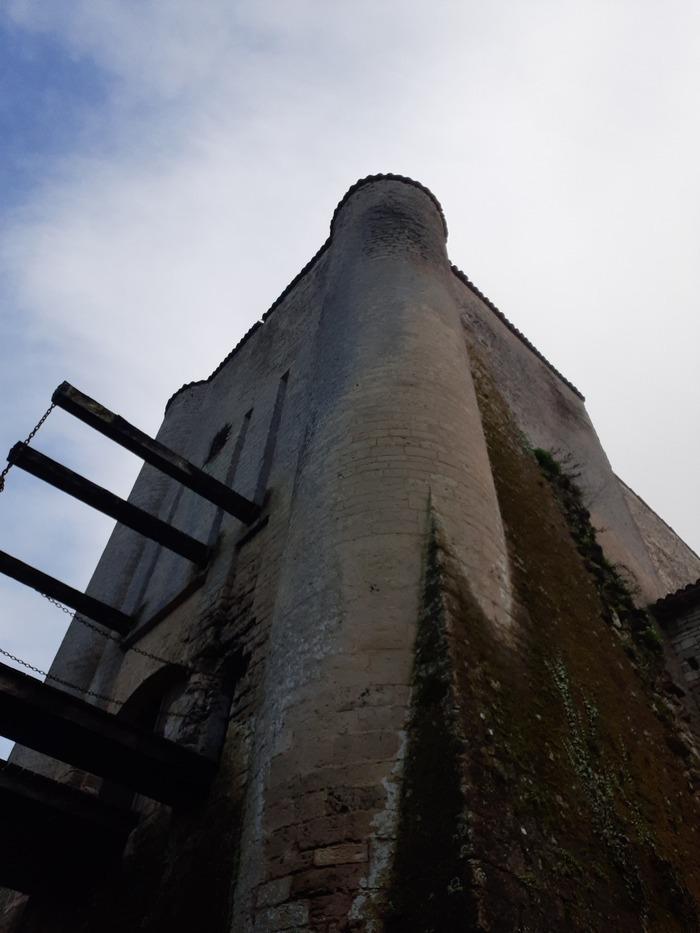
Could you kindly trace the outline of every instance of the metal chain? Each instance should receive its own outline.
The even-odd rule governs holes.
[[[0,648],[0,653],[29,669],[39,674],[81,693],[121,706],[123,702],[71,683],[41,670],[30,664],[12,655]],[[66,614],[71,616],[79,623],[103,637],[120,644],[119,636],[104,630],[48,595],[40,593],[46,600]],[[185,665],[167,659],[135,646],[130,646],[125,650],[132,651],[149,659],[167,665],[178,665],[189,673],[204,673]],[[174,718],[187,718],[187,713],[168,712],[168,716]],[[214,676],[207,673],[205,676]]]
[[[109,696],[84,688],[79,687],[73,683],[44,671],[39,668],[1,648],[0,654],[15,662],[23,667],[72,690],[88,695],[100,700],[119,706],[121,702]],[[48,408],[25,439],[24,444],[29,445],[56,406],[52,402]],[[0,474],[0,493],[4,490],[6,477],[14,464],[8,462]],[[66,613],[71,614],[70,610],[52,598],[42,594],[50,602]]]
[[[112,704],[118,707],[124,702],[114,698],[77,685],[42,670],[0,648],[0,653],[30,670],[46,678],[78,692]],[[93,631],[113,641],[119,642],[119,637],[103,631],[95,625],[59,602],[53,598],[42,593],[45,599],[63,612],[74,617],[77,621]],[[126,650],[132,650],[160,663],[169,664],[176,663],[133,646]],[[176,718],[185,718],[187,714],[172,712],[167,715]],[[186,670],[191,671],[191,668],[181,665]]]
[[[0,648],[0,654],[47,679],[49,679],[70,689],[91,696],[95,698],[120,707],[121,702],[109,696],[84,688],[82,688],[64,679],[51,674]]]
[[[61,603],[46,594],[40,593],[44,598],[63,612],[76,618],[78,622],[98,634],[111,640],[119,642],[119,637],[105,631],[82,617]],[[25,439],[24,444],[28,445],[33,439],[56,406],[53,401]],[[165,664],[173,664],[174,662],[135,646],[131,646],[127,649],[151,660]],[[6,477],[14,464],[8,462],[5,467],[0,473],[0,493],[4,490]],[[182,665],[188,671],[192,670],[188,665]]]
[[[162,657],[139,647],[133,645],[126,648],[127,651],[131,651],[146,658],[160,663],[179,666],[189,673],[198,673],[207,676],[204,671],[198,671],[188,665],[173,661]]]
[[[121,702],[113,698],[85,688],[80,687],[70,682],[46,672],[0,648],[0,654],[14,661],[27,669],[70,689],[120,707]],[[105,631],[53,598],[44,593],[40,593],[44,598],[57,608],[97,634],[120,644],[120,637]],[[133,645],[126,649],[156,662],[170,665],[178,663]],[[24,444],[29,445],[56,406],[53,401],[25,439]],[[6,478],[13,465],[9,461],[0,473],[0,493],[4,490]],[[189,672],[197,672],[187,665],[178,664]],[[171,713],[175,716],[183,716],[184,714]]]
[[[118,700],[113,697],[85,688],[83,688],[69,681],[45,671],[14,655],[0,647],[0,654],[29,670],[45,678],[76,692],[90,696],[118,707],[123,706],[123,701]],[[182,713],[169,711],[166,715],[170,718],[178,718],[182,719],[187,718],[188,713]]]
[[[25,440],[24,444],[29,444],[40,429],[55,407],[55,403],[51,403],[48,408],[31,431]],[[0,492],[4,491],[6,477],[14,464],[8,462],[4,468],[0,473]]]
[[[119,636],[110,632],[105,631],[76,612],[76,614],[69,608],[53,598],[43,593],[40,593],[45,599],[66,614],[71,616],[80,624],[107,639],[115,642],[121,645],[121,640]],[[174,665],[176,664],[191,673],[198,673],[194,669],[186,665],[168,659],[133,645],[126,648],[125,651],[130,651],[162,664]]]

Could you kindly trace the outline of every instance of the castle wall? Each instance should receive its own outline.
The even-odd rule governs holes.
[[[638,527],[631,514],[625,497],[586,411],[583,399],[548,367],[488,306],[484,300],[458,278],[455,278],[455,296],[461,308],[465,327],[465,335],[477,358],[481,358],[505,397],[520,428],[533,448],[541,448],[552,452],[569,469],[577,475],[601,543],[610,561],[628,570],[628,577],[639,587],[641,602],[651,602],[668,591],[658,573]]]
[[[231,931],[316,930],[369,929],[390,884],[413,683],[416,635],[424,604],[426,548],[436,529],[498,651],[522,653],[523,599],[514,595],[511,545],[507,540],[472,374],[487,371],[530,444],[572,459],[609,558],[628,567],[648,600],[666,591],[631,508],[603,452],[580,397],[525,345],[453,271],[446,256],[444,220],[434,198],[417,184],[385,178],[353,188],[334,216],[331,239],[275,307],[209,380],[182,388],[171,401],[157,438],[196,464],[205,465],[213,437],[230,424],[226,445],[204,468],[263,507],[259,520],[250,529],[148,466],[140,473],[129,500],[217,549],[204,579],[187,561],[117,525],[87,592],[135,615],[140,626],[128,644],[189,668],[188,684],[165,727],[167,736],[204,752],[222,754],[219,775],[204,809],[161,819],[159,807],[141,802],[144,817],[125,860],[125,878],[159,877],[153,889],[134,887],[133,904],[116,908],[108,881],[85,923],[99,922],[106,933],[147,917],[144,929],[185,928],[189,916],[213,932]],[[161,664],[72,623],[51,672],[115,699],[114,712]],[[16,762],[79,783],[85,776],[20,748]],[[206,925],[185,898],[197,877],[210,902]],[[195,866],[214,852],[221,852],[217,878],[200,878]],[[48,929],[49,906],[35,902],[35,929]],[[156,870],[147,858],[164,851]]]
[[[396,793],[411,678],[429,505],[442,517],[449,538],[473,578],[477,597],[496,627],[508,632],[512,623],[503,532],[458,317],[452,299],[441,217],[431,199],[418,189],[396,182],[359,190],[336,216],[314,358],[308,420],[270,644],[255,769],[262,779],[251,788],[250,811],[242,848],[248,856],[237,894],[233,928],[278,929],[289,916],[319,923],[341,922],[353,909],[360,918],[368,908],[357,889],[363,885],[369,902],[389,865]]]
[[[675,532],[666,522],[662,519],[631,489],[619,479],[625,501],[645,543],[662,585],[662,594],[671,593],[700,578],[700,558]]]
[[[700,705],[700,600],[696,600],[695,605],[689,606],[667,621],[664,627],[672,646],[681,664],[682,674],[689,690]]]
[[[265,580],[274,595],[276,580],[270,578],[270,568],[276,567],[274,556],[283,546],[297,458],[304,427],[307,381],[311,368],[308,358],[319,307],[318,293],[325,265],[320,261],[286,300],[284,311],[276,315],[237,351],[235,364],[222,368],[213,380],[193,385],[180,392],[170,405],[156,438],[199,466],[204,465],[212,440],[225,423],[232,426],[225,448],[204,468],[248,498],[256,498],[261,475],[269,471],[268,484],[274,491],[274,508],[262,515],[269,520],[259,535],[265,543]],[[219,631],[211,621],[226,603],[235,584],[236,566],[253,542],[239,550],[235,544],[249,532],[243,524],[146,464],[140,473],[128,500],[204,542],[216,536],[216,551],[205,580],[176,615],[171,614],[134,641],[136,647],[196,668],[203,666],[196,657]],[[195,581],[199,571],[189,561],[155,545],[130,529],[116,525],[86,592],[136,616],[137,626],[147,622]],[[50,672],[83,688],[125,700],[142,677],[160,665],[128,650],[125,655],[118,645],[76,621],[71,624]],[[16,747],[12,761],[53,776],[65,774],[68,769],[29,750]],[[283,394],[283,413],[274,414]],[[266,618],[259,618],[259,628],[265,630]]]

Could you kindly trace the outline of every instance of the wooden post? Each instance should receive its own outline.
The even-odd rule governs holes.
[[[117,717],[64,691],[43,683],[4,664],[0,664],[0,734],[49,756],[133,789],[162,802],[176,804],[190,801],[205,793],[216,769],[216,762],[175,743],[126,723]]]
[[[19,560],[0,550],[0,572],[74,609],[81,614],[123,635],[132,627],[133,619],[120,611],[92,597],[87,595]]]
[[[220,507],[246,524],[250,524],[258,516],[260,509],[258,505],[237,493],[210,475],[124,420],[64,381],[51,396],[53,403],[114,441],[209,501]]]
[[[136,814],[109,806],[93,795],[15,766],[0,761],[0,824],[2,828],[2,845],[0,849],[0,884],[27,893],[38,891],[58,891],[80,878],[95,879],[111,868],[119,857],[129,834],[137,822]]]
[[[210,554],[208,546],[104,489],[23,443],[17,443],[8,454],[9,462],[106,514],[141,534],[154,540],[200,566],[207,564]]]

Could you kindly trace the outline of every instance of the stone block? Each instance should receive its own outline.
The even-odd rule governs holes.
[[[373,732],[363,732],[338,736],[333,744],[338,763],[383,760],[394,756],[398,751],[400,743],[400,735],[396,732],[384,730]]]
[[[309,898],[340,891],[356,891],[366,870],[365,862],[347,862],[328,866],[315,866],[308,870],[295,874],[292,886],[292,891],[295,898]]]
[[[368,858],[368,848],[366,843],[352,844],[348,843],[320,848],[316,849],[313,854],[313,864],[318,867],[354,863],[366,862]]]
[[[302,900],[264,909],[256,914],[254,933],[279,933],[291,930],[296,927],[304,926],[308,923],[309,915],[308,904]]]
[[[287,900],[290,895],[292,883],[292,876],[286,876],[266,883],[262,885],[257,889],[256,896],[256,906],[259,908],[276,906]]]

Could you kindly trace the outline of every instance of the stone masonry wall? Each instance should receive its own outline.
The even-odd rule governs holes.
[[[51,672],[114,698],[113,713],[163,664],[129,650],[131,644],[189,669],[187,683],[165,726],[168,737],[221,758],[210,800],[186,813],[141,802],[142,821],[129,846],[118,877],[61,904],[32,897],[22,933],[132,929],[248,932],[381,930],[395,871],[402,782],[414,719],[416,638],[425,610],[425,578],[430,529],[440,528],[440,545],[466,587],[482,638],[501,657],[520,656],[527,620],[512,580],[522,564],[502,515],[503,478],[495,475],[472,375],[479,363],[502,393],[514,426],[534,445],[566,452],[579,466],[584,493],[610,559],[625,565],[645,594],[662,595],[663,584],[579,398],[454,272],[446,256],[444,219],[432,194],[407,179],[377,176],[353,187],[334,214],[329,241],[265,317],[208,380],[183,387],[169,403],[158,439],[262,506],[261,517],[251,529],[145,466],[129,500],[216,547],[207,573],[117,525],[87,591],[135,615],[139,627],[123,646],[73,622]],[[16,749],[15,761],[98,792],[100,783],[28,750]],[[228,427],[227,439],[217,455],[209,459],[212,438]],[[208,901],[196,907],[200,888]]]
[[[485,358],[496,382],[508,403],[516,423],[532,446],[555,451],[558,457],[572,466],[576,471],[602,545],[612,562],[626,568],[630,580],[641,590],[641,601],[653,601],[668,592],[659,577],[639,529],[631,514],[621,488],[588,416],[582,398],[540,361],[471,288],[456,277],[454,287],[456,300],[461,308],[467,342],[478,349]]]
[[[310,393],[307,425],[271,637],[256,754],[261,779],[251,789],[250,814],[242,846],[247,856],[235,904],[233,929],[280,930],[294,918],[294,928],[343,929],[350,914],[360,929],[369,921],[389,868],[397,781],[400,774],[429,502],[444,515],[450,539],[473,574],[480,602],[496,626],[509,628],[509,594],[503,535],[458,317],[449,296],[450,270],[446,260],[441,218],[430,198],[413,187],[396,182],[360,189],[336,217],[314,362],[315,381]]]
[[[695,604],[684,608],[667,620],[664,624],[665,631],[680,661],[683,676],[688,687],[696,702],[700,703],[700,600],[696,600]]]
[[[700,578],[700,558],[636,493],[620,480],[622,491],[634,520],[642,535],[663,587],[663,595],[670,593]]]

